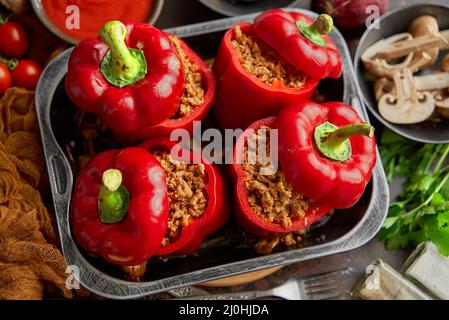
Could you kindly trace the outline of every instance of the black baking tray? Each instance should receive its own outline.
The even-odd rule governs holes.
[[[123,280],[117,268],[96,257],[91,256],[78,247],[71,234],[69,216],[70,202],[76,170],[69,160],[79,141],[74,119],[77,110],[65,93],[64,81],[67,70],[67,63],[72,49],[68,49],[49,64],[45,70],[37,88],[36,103],[42,139],[50,181],[63,254],[69,263],[78,271],[74,275],[84,287],[97,294],[108,298],[123,299],[135,298],[166,290],[248,272],[343,252],[359,247],[373,238],[380,228],[388,211],[389,197],[388,184],[380,160],[376,163],[372,179],[360,201],[351,209],[337,210],[331,218],[314,227],[307,236],[304,247],[291,250],[279,248],[271,254],[262,256],[245,244],[244,236],[232,219],[226,226],[207,238],[205,242],[196,255],[165,259],[151,258],[143,281],[139,283]],[[224,32],[235,23],[254,20],[255,14],[180,27],[166,30],[181,37],[204,59],[214,58]],[[362,118],[367,119],[348,49],[341,34],[336,29],[330,34],[341,52],[344,68],[343,76],[339,79],[322,81],[318,90],[329,100],[340,100],[352,105],[359,113]],[[315,17],[317,15],[309,10],[287,9]],[[115,142],[111,140],[110,148],[115,146]]]

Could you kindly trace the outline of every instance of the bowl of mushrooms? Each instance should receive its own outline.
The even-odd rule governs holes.
[[[378,26],[367,30],[361,39],[356,54],[355,65],[359,82],[364,98],[366,106],[375,117],[388,128],[409,139],[426,143],[449,143],[449,6],[433,5],[420,5],[400,9],[389,13],[380,18]]]

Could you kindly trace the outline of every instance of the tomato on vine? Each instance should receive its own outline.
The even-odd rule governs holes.
[[[30,90],[34,90],[36,86],[42,71],[41,67],[35,62],[31,60],[21,60],[15,67],[12,71],[12,81],[14,86],[25,88]]]
[[[8,21],[0,25],[0,54],[5,55],[9,57],[19,58],[23,56],[26,51],[28,47],[29,40],[27,35],[24,29],[19,23],[13,22]]]
[[[0,63],[0,94],[2,94],[10,87],[12,83],[11,74],[8,67],[4,64]]]

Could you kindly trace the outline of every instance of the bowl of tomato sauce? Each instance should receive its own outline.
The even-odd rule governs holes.
[[[96,37],[102,25],[107,22],[113,20],[130,20],[150,23],[154,24],[158,18],[162,10],[164,0],[32,0],[32,6],[37,15],[44,25],[60,38],[70,43],[75,44],[82,40]]]

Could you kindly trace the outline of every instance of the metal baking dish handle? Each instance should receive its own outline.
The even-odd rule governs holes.
[[[80,251],[71,233],[69,214],[73,184],[73,173],[69,161],[60,147],[52,131],[50,113],[52,101],[49,97],[53,97],[59,84],[67,72],[67,65],[70,54],[73,48],[69,48],[57,57],[58,63],[50,63],[44,70],[36,89],[36,95],[35,99],[42,141],[52,193],[62,252],[69,265],[66,271],[68,276],[72,275],[71,284],[80,284],[92,292],[110,298],[120,299],[127,298],[130,293],[134,297],[146,295],[148,290],[145,286],[116,279],[103,273],[92,265]],[[128,289],[123,291],[120,287]]]
[[[53,184],[54,181],[55,189],[54,193],[59,195],[63,197],[68,194],[68,184],[66,180],[66,175],[62,174],[70,169],[68,165],[67,161],[64,156],[58,153],[53,155],[49,156],[49,161],[50,165],[48,169]]]
[[[61,245],[64,256],[66,253],[67,238],[71,237],[70,233],[69,218],[69,210],[73,181],[73,175],[71,167],[64,153],[58,144],[51,129],[50,112],[52,100],[47,98],[54,95],[58,85],[67,71],[67,64],[68,58],[72,49],[68,49],[60,56],[63,60],[61,65],[57,65],[50,63],[42,73],[47,75],[45,78],[41,76],[36,89],[36,106],[39,115],[38,118],[43,146],[52,193],[58,229],[61,241]]]

